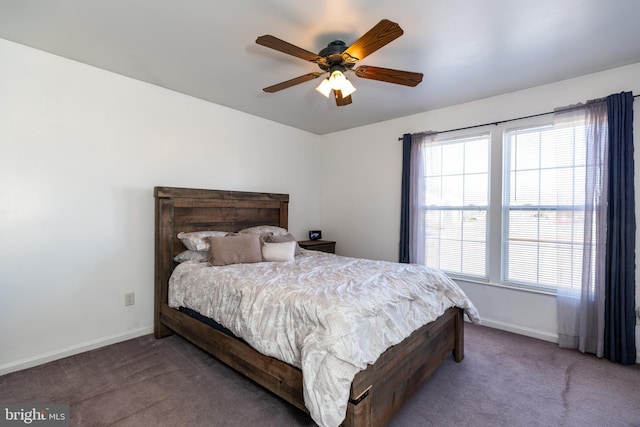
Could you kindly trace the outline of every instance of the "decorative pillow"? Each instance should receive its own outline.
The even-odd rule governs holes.
[[[206,237],[213,236],[225,236],[229,233],[222,231],[201,231],[197,232],[180,232],[177,236],[188,250],[201,251],[209,251],[209,244],[205,240]]]
[[[182,252],[174,257],[174,261],[179,263],[187,261],[204,262],[208,261],[208,251],[201,251],[187,250]]]
[[[205,238],[209,243],[208,262],[213,266],[220,266],[239,263],[256,263],[262,261],[261,245],[259,235],[250,234],[244,235],[231,235],[223,237],[217,236],[212,236]]]
[[[243,229],[237,233],[244,234],[267,234],[271,233],[273,235],[284,235],[288,234],[288,230],[284,228],[276,226],[262,225],[264,226],[257,226]]]
[[[274,243],[291,242],[295,242],[295,255],[300,255],[302,252],[301,248],[298,244],[295,238],[290,234],[285,234],[287,235],[273,235],[268,237],[264,239],[265,242]]]
[[[273,262],[279,262],[294,261],[296,241],[288,241],[290,242],[273,243],[265,242],[262,248],[262,256],[264,261]]]

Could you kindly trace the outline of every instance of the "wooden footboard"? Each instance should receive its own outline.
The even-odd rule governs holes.
[[[178,231],[216,230],[233,231],[256,225],[276,225],[284,228],[288,227],[288,194],[257,193],[186,189],[169,187],[156,187],[155,248],[155,314],[154,319],[155,337],[161,338],[175,332],[231,367],[302,410],[308,412],[304,404],[302,390],[302,372],[296,367],[259,353],[243,341],[219,331],[184,313],[168,307],[168,280],[175,266],[173,256],[185,249],[176,236]],[[437,320],[420,328],[399,344],[388,349],[375,363],[356,375],[352,384],[344,427],[385,426],[401,407],[451,353],[456,361],[461,361],[464,356],[463,311],[457,308],[450,308]]]
[[[437,320],[420,328],[405,340],[383,353],[374,364],[355,376],[351,389],[351,400],[348,407],[347,416],[343,424],[348,427],[367,426],[385,426],[404,404],[426,381],[443,361],[453,352],[454,359],[458,362],[463,359],[463,310],[456,308],[450,308]],[[358,396],[366,397],[357,403]]]
[[[459,362],[463,357],[463,312],[457,308],[450,308],[437,320],[420,328],[401,343],[388,349],[375,363],[356,375],[352,384],[347,412],[343,426],[352,427],[385,426],[405,403],[431,375],[447,356],[452,353],[455,360]],[[296,367],[259,353],[243,341],[223,333],[188,315],[164,305],[159,314],[159,323],[180,335],[231,367],[303,411],[308,412],[304,404],[302,388],[302,372]]]

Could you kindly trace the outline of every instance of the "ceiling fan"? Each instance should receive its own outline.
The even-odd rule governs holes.
[[[363,65],[354,69],[356,63],[402,35],[403,31],[397,23],[383,19],[355,42],[348,47],[342,40],[337,40],[330,43],[317,54],[296,46],[270,35],[259,36],[256,40],[257,44],[291,55],[310,62],[316,63],[322,71],[310,73],[264,88],[265,92],[272,93],[315,79],[326,73],[330,74],[316,89],[328,98],[332,90],[337,106],[343,106],[352,103],[351,95],[356,89],[343,74],[348,71],[353,71],[357,77],[414,87],[422,81],[423,74],[419,73],[378,67]]]

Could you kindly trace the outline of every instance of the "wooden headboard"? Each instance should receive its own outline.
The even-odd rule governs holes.
[[[154,187],[155,207],[155,310],[157,315],[161,304],[167,302],[168,284],[169,278],[176,264],[173,260],[174,256],[186,249],[177,237],[178,232],[185,232],[211,230],[228,231],[238,231],[244,228],[261,225],[272,225],[288,228],[288,211],[289,195],[285,194],[196,189],[169,187]],[[156,332],[162,325],[156,324]]]

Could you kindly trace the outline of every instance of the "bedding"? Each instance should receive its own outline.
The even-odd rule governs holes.
[[[209,250],[204,251],[186,250],[179,253],[179,254],[174,257],[174,261],[179,263],[187,261],[204,262],[208,261]]]
[[[300,368],[303,374],[303,392],[305,404],[315,422],[322,426],[337,426],[344,420],[351,383],[356,373],[373,363],[387,348],[400,342],[421,326],[438,318],[447,308],[455,306],[462,308],[473,323],[480,321],[476,309],[460,288],[443,273],[420,265],[395,263],[343,257],[322,252],[303,250],[301,255],[288,262],[267,262],[210,267],[206,263],[184,262],[176,267],[169,281],[169,307],[187,307],[218,322],[260,352]]]
[[[240,234],[262,234],[260,235],[268,234],[278,236],[286,235],[289,233],[287,229],[276,226],[262,225],[260,226],[256,226],[243,229],[237,232]]]

